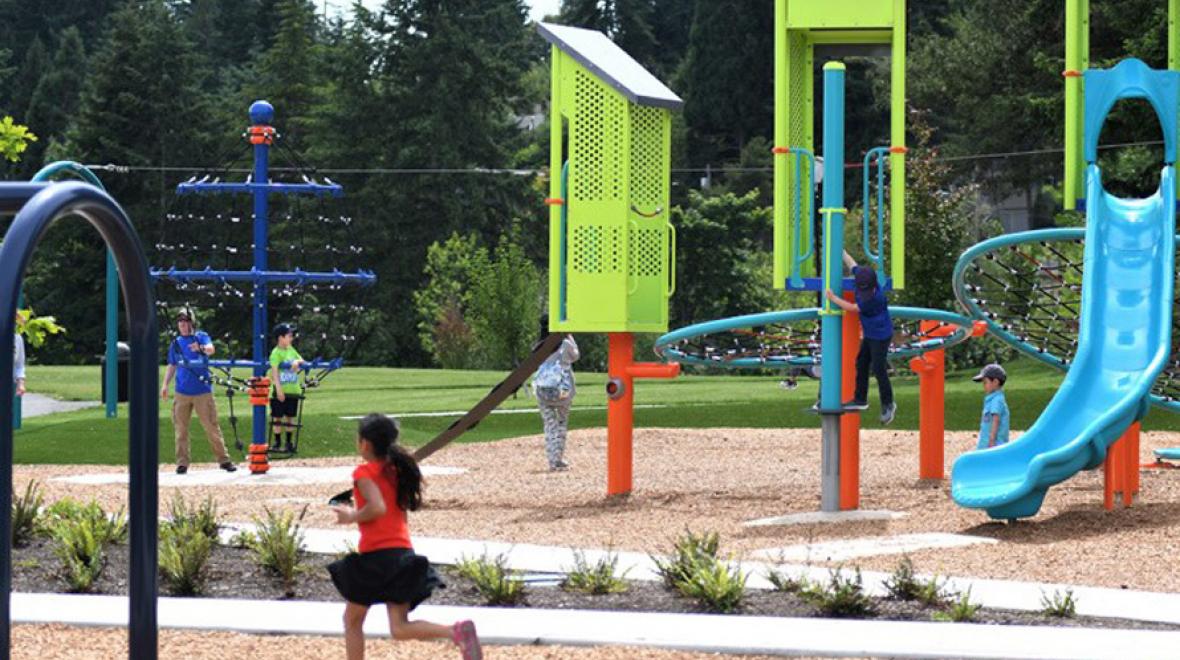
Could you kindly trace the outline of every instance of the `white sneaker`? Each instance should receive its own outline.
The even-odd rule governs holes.
[[[887,425],[891,423],[894,420],[897,408],[896,402],[893,402],[885,407],[882,412],[880,418],[881,423]]]

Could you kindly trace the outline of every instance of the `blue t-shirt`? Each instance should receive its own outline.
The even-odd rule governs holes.
[[[177,366],[176,386],[175,393],[191,396],[212,393],[211,376],[209,369],[198,365],[203,365],[207,357],[199,350],[192,350],[191,346],[195,343],[201,348],[212,345],[211,340],[207,333],[199,331],[190,336],[179,336],[175,338],[169,348],[168,355],[168,364]]]
[[[868,339],[879,340],[889,340],[893,334],[893,328],[887,300],[879,285],[871,294],[865,294],[858,290],[855,293],[855,299],[859,309],[859,314],[863,336]],[[870,268],[863,266],[858,266],[853,268],[854,278],[858,270]]]
[[[983,407],[980,434],[976,449],[988,449],[992,425],[997,423],[998,427],[994,446],[999,446],[1009,442],[1009,411],[1003,390],[997,390],[985,396]]]

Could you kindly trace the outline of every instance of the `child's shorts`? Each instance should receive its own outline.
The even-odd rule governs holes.
[[[294,418],[298,416],[298,410],[299,402],[302,397],[298,395],[286,394],[284,402],[276,398],[272,398],[270,402],[272,418],[276,418],[287,417]]]

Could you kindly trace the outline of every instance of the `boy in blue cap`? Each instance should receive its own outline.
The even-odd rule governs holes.
[[[893,327],[887,300],[878,283],[875,271],[868,266],[858,266],[854,259],[845,251],[843,255],[845,265],[852,271],[855,283],[855,303],[836,296],[830,289],[825,292],[829,300],[846,311],[858,313],[862,329],[862,339],[856,363],[856,380],[854,398],[843,405],[844,410],[859,411],[868,409],[867,397],[870,367],[878,383],[881,406],[880,422],[890,424],[897,413],[886,360],[893,335]]]
[[[984,367],[979,374],[973,377],[973,381],[983,383],[985,394],[981,422],[981,429],[977,446],[980,450],[1005,444],[1009,441],[1009,411],[1003,390],[1007,378],[1005,370],[999,365],[993,363]]]

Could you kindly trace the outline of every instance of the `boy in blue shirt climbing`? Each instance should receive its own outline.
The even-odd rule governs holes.
[[[985,393],[981,422],[981,428],[977,448],[980,450],[1005,444],[1009,441],[1009,411],[1003,390],[1007,378],[1005,370],[999,365],[993,363],[986,366],[972,380],[976,382],[982,382]]]
[[[876,272],[869,266],[858,266],[855,260],[845,251],[843,255],[844,263],[852,272],[855,284],[854,303],[837,296],[830,289],[825,292],[829,300],[846,311],[858,312],[862,330],[862,339],[856,363],[856,378],[854,398],[843,405],[844,410],[860,411],[868,408],[867,400],[870,368],[878,383],[881,406],[880,422],[890,424],[897,413],[886,360],[893,335],[893,327],[886,297],[878,284]]]

